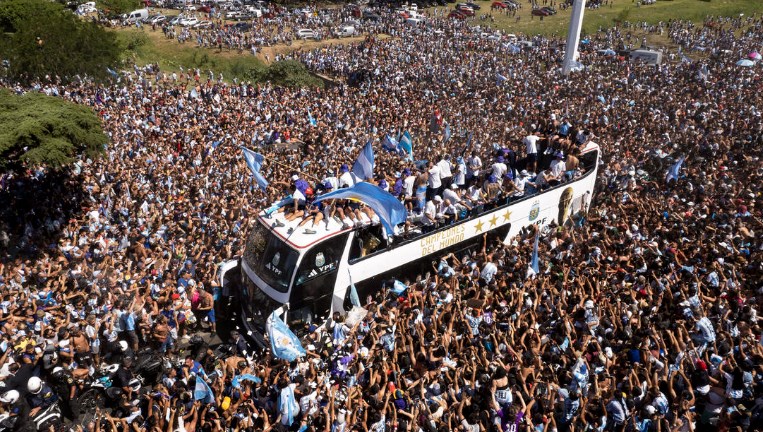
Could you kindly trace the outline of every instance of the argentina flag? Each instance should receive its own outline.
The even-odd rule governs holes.
[[[535,238],[533,251],[530,264],[527,273],[527,277],[531,277],[537,275],[539,272],[539,258],[538,254],[539,234],[539,230],[536,234]]]
[[[412,144],[411,134],[407,131],[405,131],[399,141],[399,148],[403,150],[404,152],[408,154],[408,159],[413,161]]]
[[[257,183],[262,190],[265,191],[269,183],[262,175],[260,172],[261,167],[264,160],[264,156],[246,148],[242,146],[241,148],[243,152],[245,160]]]
[[[278,358],[284,359],[290,362],[305,355],[307,353],[296,336],[282,320],[273,312],[267,320],[266,325],[272,353]]]
[[[358,157],[352,168],[352,172],[359,180],[364,180],[373,178],[374,162],[374,155],[372,145],[372,141],[368,140],[358,156]]]

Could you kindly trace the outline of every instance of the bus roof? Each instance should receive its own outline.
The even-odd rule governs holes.
[[[265,212],[261,212],[258,217],[260,223],[262,223],[292,247],[298,250],[306,249],[317,243],[347,231],[352,231],[355,227],[349,227],[343,228],[343,223],[333,218],[325,219],[315,226],[312,226],[312,221],[298,227],[301,217],[291,221],[286,220],[283,212],[276,212],[269,216],[265,216]],[[595,150],[599,150],[599,145],[590,141],[581,152],[583,154]]]
[[[334,219],[324,220],[317,225],[313,227],[311,222],[299,227],[298,225],[302,218],[291,221],[286,220],[283,212],[276,212],[270,217],[266,217],[263,212],[258,216],[259,221],[269,228],[273,232],[280,237],[288,244],[296,249],[304,249],[309,247],[328,238],[343,232],[352,230],[354,228],[342,228],[343,224]],[[305,230],[311,230],[315,233],[311,233]]]

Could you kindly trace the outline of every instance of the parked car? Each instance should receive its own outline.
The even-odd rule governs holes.
[[[491,8],[496,9],[504,9],[508,8],[507,4],[503,2],[500,1],[496,1],[492,3]]]
[[[295,32],[297,38],[305,40],[306,39],[317,39],[317,36],[315,32],[311,29],[300,29]]]
[[[180,20],[179,23],[180,26],[189,27],[191,27],[195,25],[199,22],[198,18],[194,17],[188,17]]]
[[[463,6],[461,7],[457,7],[457,9],[455,9],[468,17],[475,16],[475,13],[471,8]]]
[[[465,4],[471,8],[476,11],[481,9],[481,6],[473,2],[468,2]]]
[[[448,18],[453,19],[465,20],[467,17],[463,12],[456,10],[449,12]]]
[[[361,17],[365,20],[376,21],[380,21],[382,17],[378,14],[374,12],[370,11],[364,11]]]
[[[542,16],[540,17],[546,16],[550,16],[551,14],[547,11],[543,9],[539,8],[537,8],[532,10],[532,15],[537,16]]]
[[[228,24],[228,27],[244,31],[250,30],[252,26],[250,23],[246,22],[238,22],[234,24]]]
[[[557,13],[557,12],[554,8],[546,6],[547,7],[542,7],[541,10],[547,11],[549,15],[553,15]]]
[[[351,25],[344,25],[336,29],[334,33],[336,37],[340,38],[345,37],[351,37],[356,35],[357,31],[355,27]]]
[[[182,15],[178,15],[169,20],[169,24],[174,26],[176,25],[180,25],[180,21],[184,19],[184,16]]]
[[[167,18],[163,15],[159,14],[155,15],[153,15],[148,17],[145,21],[148,24],[159,24],[165,22]]]
[[[193,28],[197,28],[202,29],[211,28],[213,25],[214,24],[210,21],[205,21],[200,21],[194,25],[193,24]]]

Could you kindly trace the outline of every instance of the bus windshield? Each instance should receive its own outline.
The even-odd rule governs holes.
[[[244,254],[244,259],[249,267],[266,283],[276,290],[283,293],[288,292],[292,273],[297,261],[298,253],[259,222],[257,223],[247,242]]]

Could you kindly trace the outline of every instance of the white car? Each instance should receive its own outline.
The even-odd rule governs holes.
[[[315,32],[311,29],[301,29],[297,30],[296,35],[299,39],[317,39],[317,36]]]
[[[187,27],[191,27],[197,25],[199,22],[198,18],[194,17],[187,17],[189,18],[184,18],[179,21],[179,25],[182,26]]]
[[[211,28],[213,25],[214,24],[210,21],[200,21],[194,25],[193,24],[193,28],[197,28],[202,29]]]

